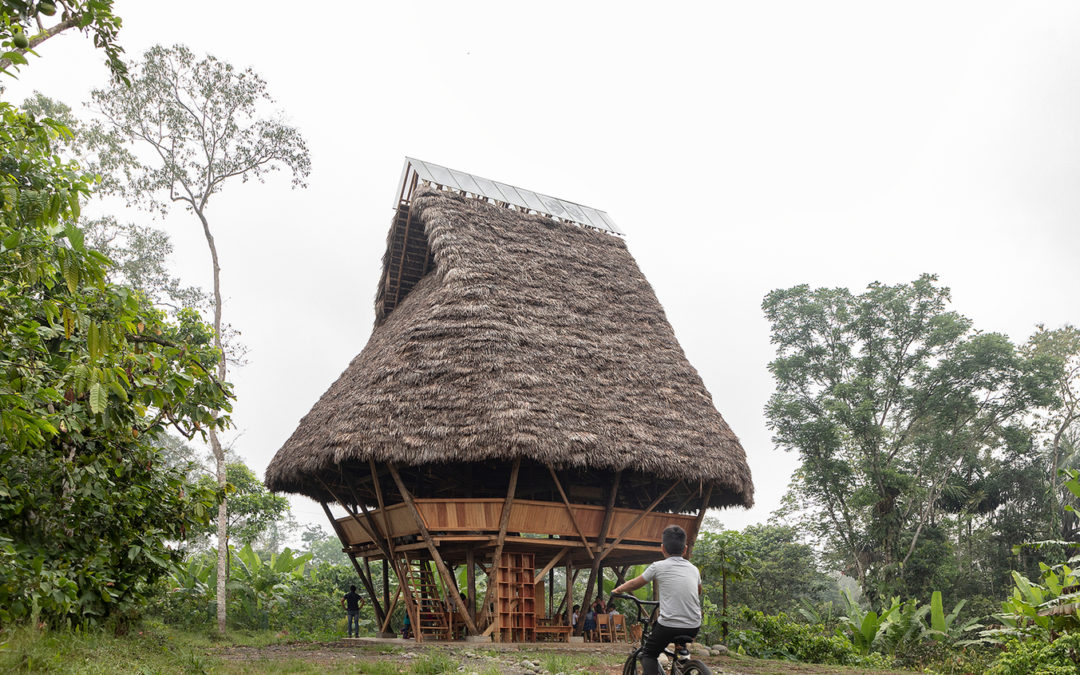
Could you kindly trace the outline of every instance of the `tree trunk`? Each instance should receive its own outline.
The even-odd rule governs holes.
[[[217,525],[218,555],[217,565],[218,569],[216,594],[217,600],[217,624],[218,632],[223,635],[226,631],[226,611],[227,593],[226,589],[229,573],[227,503],[224,491],[227,484],[225,455],[215,429],[211,427],[209,435],[216,466],[217,481],[222,497],[218,512]],[[225,382],[227,374],[227,362],[221,336],[222,328],[222,298],[220,284],[220,266],[216,245],[204,213],[201,209],[196,209],[196,213],[202,225],[204,234],[211,255],[213,276],[214,334],[214,343],[221,355],[217,370],[220,382]]]
[[[723,618],[722,623],[722,641],[726,643],[728,635],[728,607],[727,584],[727,576],[726,567],[722,569],[722,614]]]
[[[217,536],[218,540],[217,561],[217,586],[216,590],[217,608],[217,620],[218,632],[224,636],[226,628],[226,605],[227,601],[226,588],[229,570],[227,526],[227,501],[224,495],[224,489],[227,483],[224,455],[215,431],[212,427],[210,431],[211,446],[215,457],[217,482],[222,492],[222,496],[217,515]]]

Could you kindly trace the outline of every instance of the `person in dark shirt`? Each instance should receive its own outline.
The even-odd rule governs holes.
[[[348,637],[359,637],[359,616],[360,610],[364,603],[363,599],[356,591],[356,586],[351,584],[349,593],[345,594],[341,600],[341,606],[347,611],[347,625]]]

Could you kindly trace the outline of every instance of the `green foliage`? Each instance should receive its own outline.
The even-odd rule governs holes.
[[[345,589],[356,582],[355,572],[349,567],[326,564],[312,565],[312,553],[298,553],[285,548],[280,554],[257,554],[250,546],[240,550],[230,549],[231,570],[228,586],[228,613],[230,625],[237,629],[280,631],[296,637],[319,639],[337,639],[344,631],[344,615],[339,603]],[[171,574],[158,599],[155,610],[167,624],[194,630],[208,628],[213,616],[216,582],[216,561],[211,553],[205,552],[194,556]],[[371,608],[366,606],[361,610],[361,626],[369,631],[375,628]]]
[[[881,663],[878,659],[859,652],[850,641],[836,634],[829,634],[823,626],[798,623],[783,613],[772,616],[744,609],[741,617],[750,625],[749,629],[733,631],[729,637],[729,646],[739,653],[758,658],[840,665],[866,664]]]
[[[32,626],[24,626],[0,632],[0,672],[55,673],[205,673],[216,671],[217,659],[207,653],[204,645],[198,644],[188,636],[156,626],[140,625],[138,629],[122,635],[105,628],[92,628],[70,631],[40,630]]]
[[[179,553],[170,546],[206,520],[216,503],[216,493],[187,485],[185,470],[162,465],[155,439],[170,429],[189,438],[228,422],[228,417],[213,418],[211,410],[228,410],[229,389],[210,374],[221,355],[210,346],[210,331],[194,313],[180,313],[175,322],[166,321],[140,294],[105,282],[108,259],[85,246],[83,234],[75,224],[93,178],[57,158],[54,143],[71,132],[50,120],[38,121],[0,102],[0,355],[0,520],[6,524],[0,538],[0,622],[29,618],[80,623],[134,610]]]
[[[899,598],[893,598],[891,606],[883,609],[880,615],[871,609],[864,609],[845,592],[844,597],[847,603],[847,615],[842,617],[840,622],[842,629],[846,631],[850,638],[852,644],[858,653],[865,655],[872,651],[879,638],[879,634],[883,635],[889,616],[899,608]]]
[[[251,69],[240,70],[212,56],[199,58],[183,44],[166,47],[159,45],[150,48],[132,68],[130,88],[114,84],[108,89],[93,91],[94,107],[107,123],[91,125],[91,147],[96,156],[95,166],[103,176],[104,188],[152,210],[166,211],[173,202],[179,202],[204,219],[206,204],[231,178],[263,180],[266,175],[287,168],[295,186],[302,186],[311,166],[306,145],[298,130],[275,118],[260,118],[261,110],[273,103],[264,80]],[[161,161],[147,164],[135,152],[145,143]]]
[[[227,535],[230,542],[242,546],[252,546],[276,523],[286,518],[289,512],[289,504],[287,498],[269,492],[259,478],[242,460],[229,462],[226,466],[226,472],[229,506]],[[200,478],[199,482],[202,487],[212,490],[216,487],[216,478],[205,475]],[[211,522],[199,533],[207,535],[212,534],[217,528]]]
[[[457,669],[457,663],[444,653],[438,651],[430,650],[423,655],[413,660],[410,671],[416,675],[436,675],[443,673],[455,672]]]
[[[1004,335],[974,331],[970,320],[948,309],[949,291],[937,285],[935,276],[925,275],[911,283],[892,286],[874,283],[858,296],[845,289],[810,288],[805,285],[770,292],[762,303],[778,353],[769,366],[777,386],[765,410],[777,445],[799,452],[801,464],[793,482],[792,508],[812,513],[805,521],[872,599],[927,592],[921,585],[924,575],[906,568],[917,557],[927,527],[951,506],[961,513],[980,513],[990,499],[972,488],[993,488],[997,500],[1027,497],[1009,492],[1004,480],[992,487],[995,476],[1007,477],[1014,468],[1000,461],[1003,452],[1033,455],[1028,413],[1054,402],[1054,384],[1061,376],[1061,361],[1050,355],[1019,351]]]
[[[1006,651],[994,661],[986,672],[987,675],[1074,675],[1080,671],[1080,633],[1071,633],[1051,642],[1040,639],[1026,641],[1012,640],[1008,641]]]
[[[121,58],[123,50],[116,41],[122,20],[113,13],[113,0],[62,0],[62,12],[56,13],[56,3],[34,2],[19,0],[5,0],[0,8],[0,71],[14,77],[19,67],[29,64],[24,53],[37,53],[32,49],[50,36],[71,28],[76,28],[92,36],[95,46],[105,53],[108,67],[118,81],[125,81],[127,69]],[[53,11],[49,12],[46,6],[51,4]]]

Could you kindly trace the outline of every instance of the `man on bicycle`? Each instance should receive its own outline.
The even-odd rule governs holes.
[[[658,621],[647,640],[640,660],[644,675],[659,675],[660,670],[657,658],[674,638],[681,635],[695,637],[700,628],[702,617],[699,597],[702,591],[699,571],[694,565],[682,557],[686,547],[686,532],[678,525],[671,525],[664,530],[662,536],[662,551],[665,558],[649,566],[643,574],[615,588],[612,593],[627,593],[639,589],[654,580],[658,585],[659,601],[659,614]]]

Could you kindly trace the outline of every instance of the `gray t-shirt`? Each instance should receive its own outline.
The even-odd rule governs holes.
[[[647,581],[654,581],[658,584],[659,602],[659,623],[668,628],[695,628],[700,626],[702,617],[698,592],[700,577],[698,569],[691,563],[680,556],[673,556],[651,564],[641,576]]]

